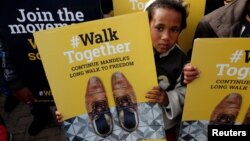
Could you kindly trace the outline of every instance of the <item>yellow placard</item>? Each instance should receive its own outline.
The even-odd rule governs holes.
[[[111,78],[112,74],[118,71],[123,73],[133,87],[137,96],[137,103],[146,102],[145,95],[148,90],[157,85],[157,81],[154,63],[152,46],[147,19],[147,14],[144,12],[137,13],[124,16],[120,16],[73,25],[65,27],[45,31],[37,32],[34,35],[51,88],[58,110],[62,112],[64,116],[64,120],[78,115],[87,113],[85,105],[85,99],[87,83],[90,78],[94,76],[100,78],[104,84],[110,107],[114,107],[115,103],[113,98],[112,91]]]
[[[187,90],[184,109],[183,117],[182,121],[202,120],[209,121],[212,113],[219,104],[225,97],[231,93],[235,93],[239,94],[242,98],[241,105],[235,123],[242,123],[243,120],[250,105],[250,80],[250,74],[249,76],[250,69],[249,65],[250,61],[250,54],[249,47],[250,41],[249,39],[229,38],[225,39],[222,38],[218,39],[196,39],[195,41],[191,64],[196,65],[201,72],[200,77],[195,80],[195,81],[188,85]],[[220,109],[225,111],[227,109]]]
[[[126,140],[130,141],[148,139],[165,139],[165,134],[162,108],[157,104],[148,103],[145,97],[147,92],[154,86],[158,85],[157,81],[153,51],[147,16],[147,12],[139,12],[130,14],[92,21],[49,30],[36,32],[34,35],[42,61],[54,98],[58,111],[62,113],[64,121],[64,129],[69,140]]]
[[[209,140],[218,137],[217,131],[222,131],[221,128],[226,131],[243,130],[247,128],[242,124],[249,124],[250,98],[250,74],[249,76],[250,69],[249,65],[250,61],[250,52],[249,48],[250,40],[246,38],[201,38],[195,40],[192,56],[191,63],[198,68],[201,73],[199,78],[188,84],[187,89],[179,137],[180,140],[185,140],[188,136],[188,140]],[[221,134],[220,137],[230,137],[234,135]],[[218,126],[219,130],[216,130]]]

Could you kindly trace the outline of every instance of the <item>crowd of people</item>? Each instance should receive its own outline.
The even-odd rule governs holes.
[[[157,103],[163,107],[166,136],[167,141],[174,141],[178,140],[178,127],[180,123],[184,102],[186,89],[186,85],[199,78],[200,76],[199,68],[188,63],[192,57],[192,49],[190,49],[186,55],[178,44],[178,39],[181,31],[185,29],[187,25],[187,12],[181,1],[175,0],[150,0],[146,6],[145,9],[148,13],[149,24],[156,68],[159,86],[153,86],[153,88],[147,92],[146,97],[151,103]],[[240,37],[245,38],[250,37],[250,0],[207,0],[206,3],[205,15],[198,24],[195,33],[194,38],[210,38],[233,37]],[[13,83],[13,79],[17,82],[22,82],[17,75],[15,68],[8,56],[8,43],[4,42],[4,35],[2,35],[0,39],[0,54],[2,67],[0,79],[0,92],[6,96],[5,112],[10,112],[21,101],[29,105],[34,105],[35,100],[29,88],[25,84]],[[35,105],[36,108],[31,111],[36,117],[29,128],[29,134],[35,136],[43,130],[48,120],[52,118],[52,114],[48,107],[44,107],[44,105]],[[102,10],[105,17],[112,15],[112,8],[113,10],[112,0],[102,0]],[[4,120],[0,119],[0,140],[3,141],[10,139],[11,137],[5,125]],[[56,111],[57,120],[59,123],[63,122],[63,116],[60,111]],[[6,68],[6,63],[8,64]]]

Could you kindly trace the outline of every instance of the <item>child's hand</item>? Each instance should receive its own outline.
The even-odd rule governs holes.
[[[184,83],[188,84],[189,83],[190,83],[194,80],[200,76],[200,72],[198,70],[195,66],[191,65],[191,63],[189,63],[185,65],[184,68]]]
[[[155,86],[151,89],[153,90],[148,91],[146,95],[146,98],[150,100],[148,101],[152,103],[157,103],[161,105],[161,106],[165,106],[169,104],[169,100],[167,95],[159,86]]]
[[[58,123],[63,123],[64,119],[63,121],[63,117],[62,114],[58,111],[55,112],[56,118]]]

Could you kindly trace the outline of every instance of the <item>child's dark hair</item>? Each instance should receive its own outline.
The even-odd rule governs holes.
[[[176,0],[155,0],[152,4],[147,7],[146,10],[148,13],[148,17],[150,22],[151,21],[154,14],[154,10],[157,8],[167,8],[172,9],[176,11],[181,13],[182,19],[181,26],[181,30],[185,29],[187,25],[187,12],[184,6],[182,6],[181,2],[180,2]]]

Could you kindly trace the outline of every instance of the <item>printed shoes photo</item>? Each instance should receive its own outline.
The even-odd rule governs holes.
[[[136,97],[135,93],[132,86],[131,85],[122,72],[116,72],[114,73],[113,74],[111,80],[113,95],[115,101],[117,113],[119,121],[120,124],[123,129],[129,132],[131,132],[135,130],[138,126],[139,122],[138,117],[138,111]]]
[[[109,107],[108,102],[108,100],[106,96],[106,92],[103,84],[101,80],[97,77],[91,77],[88,81],[85,98],[86,108],[87,106],[87,111],[89,116],[95,132],[96,132],[96,134],[102,137],[105,137],[111,134],[113,129],[112,118]]]
[[[236,93],[230,93],[217,105],[211,115],[210,120],[210,125],[234,125],[235,121],[237,117],[241,106],[242,100],[242,98],[240,94]]]

